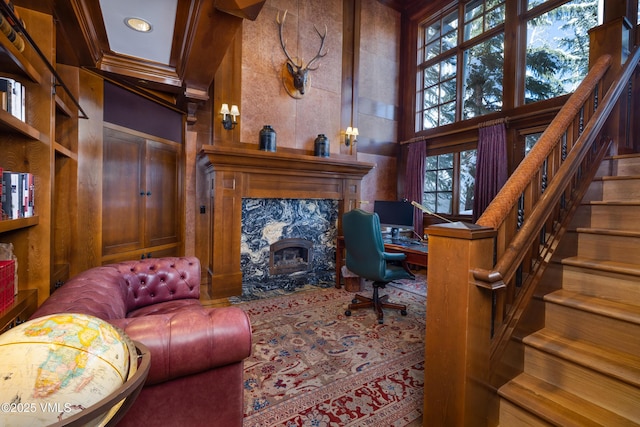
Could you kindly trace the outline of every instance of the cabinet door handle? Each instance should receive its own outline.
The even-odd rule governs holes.
[[[140,191],[140,196],[144,196],[145,194],[145,192],[144,191]]]
[[[151,191],[147,191],[146,195],[149,196],[151,196]]]

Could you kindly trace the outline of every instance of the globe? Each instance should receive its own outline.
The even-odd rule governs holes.
[[[107,322],[93,316],[69,313],[51,315],[31,320],[11,329],[0,336],[0,376],[2,383],[0,390],[0,426],[24,426],[47,425],[58,422],[90,407],[116,390],[135,372],[136,364],[133,357],[136,353],[131,340],[122,332]],[[89,425],[100,425],[108,419],[121,403]]]

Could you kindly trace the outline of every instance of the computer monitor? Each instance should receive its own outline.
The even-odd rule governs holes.
[[[404,201],[388,201],[376,200],[374,203],[374,212],[378,214],[380,221],[382,227],[391,227],[391,238],[397,238],[400,229],[413,229],[414,225],[414,207],[410,202]]]

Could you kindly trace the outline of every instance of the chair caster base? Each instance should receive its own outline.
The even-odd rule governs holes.
[[[406,310],[401,310],[400,312],[402,316],[406,316],[408,314]]]
[[[351,312],[350,310],[346,310],[345,313],[346,316],[351,316]]]

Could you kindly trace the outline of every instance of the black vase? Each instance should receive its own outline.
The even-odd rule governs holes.
[[[269,125],[265,125],[260,132],[259,141],[259,149],[263,151],[267,151],[274,152],[276,151],[276,133],[274,129]]]
[[[314,155],[321,157],[329,157],[329,141],[327,137],[323,134],[319,134],[314,142]]]

